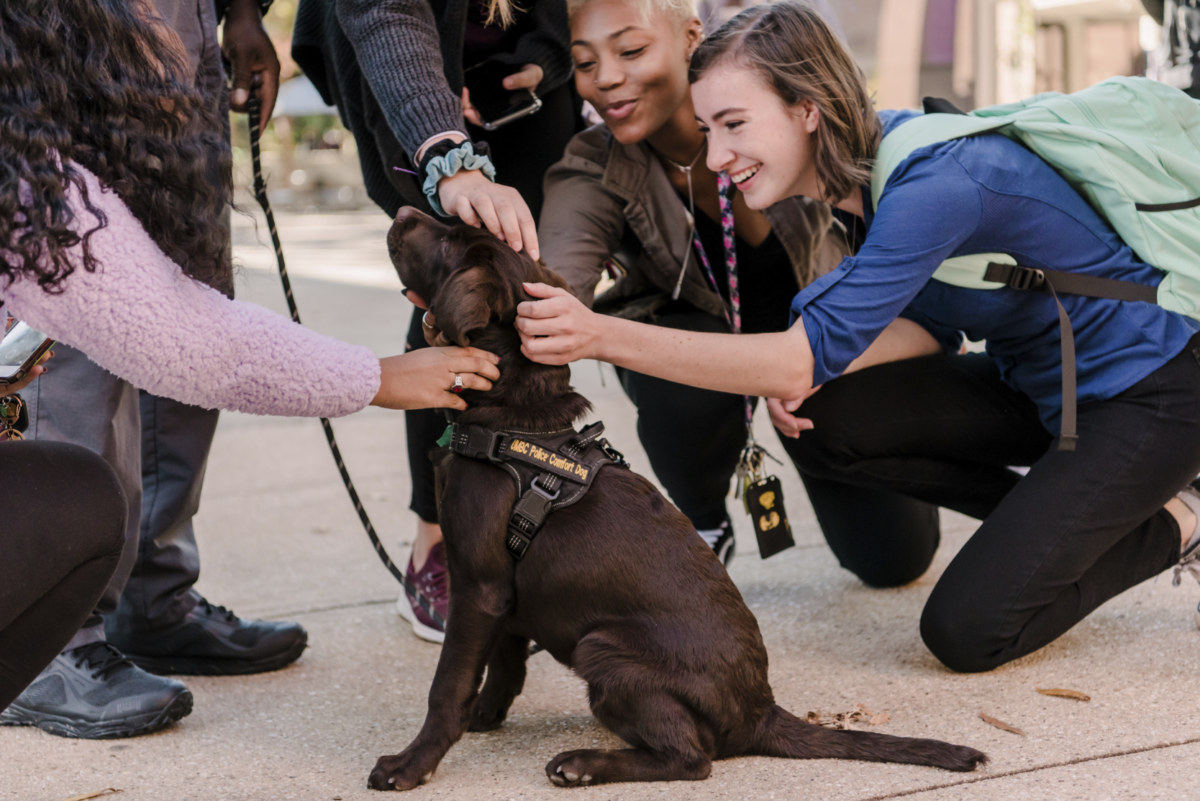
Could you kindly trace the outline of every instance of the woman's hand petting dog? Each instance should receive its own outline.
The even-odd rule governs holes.
[[[439,198],[444,210],[457,216],[465,223],[476,228],[484,227],[518,252],[523,249],[535,260],[539,254],[535,222],[531,210],[516,189],[491,181],[478,170],[461,170],[452,176],[444,178],[438,183]]]
[[[443,347],[422,349],[396,356],[380,359],[381,373],[380,389],[370,405],[393,409],[448,408],[463,410],[467,408],[466,401],[453,392],[456,375],[461,376],[463,389],[487,391],[492,388],[492,381],[499,378],[499,357],[477,348]]]
[[[590,310],[569,291],[539,283],[524,283],[523,287],[526,293],[540,300],[522,302],[517,307],[518,317],[515,324],[522,341],[522,351],[530,360],[547,365],[563,365],[582,359],[599,358],[603,317]]]

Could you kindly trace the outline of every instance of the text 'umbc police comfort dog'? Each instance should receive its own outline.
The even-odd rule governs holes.
[[[380,757],[368,783],[375,789],[410,789],[428,780],[449,748],[467,731],[486,731],[500,726],[524,683],[531,640],[587,681],[591,709],[600,722],[632,746],[623,750],[579,750],[560,753],[545,768],[550,780],[561,787],[629,781],[701,780],[709,777],[712,760],[748,755],[794,758],[839,758],[916,764],[966,772],[987,761],[980,751],[939,741],[824,728],[802,721],[775,703],[768,679],[768,658],[757,623],[723,566],[685,518],[649,481],[622,466],[607,464],[594,472],[588,490],[573,504],[549,515],[518,561],[510,551],[510,517],[518,500],[516,474],[484,459],[467,458],[447,448],[435,452],[440,512],[452,589],[446,636],[430,693],[428,715],[416,739],[400,754]],[[591,406],[569,386],[570,368],[537,365],[522,355],[514,321],[526,281],[564,286],[562,279],[484,231],[446,225],[408,207],[400,211],[388,237],[390,255],[404,285],[428,302],[436,328],[430,332],[435,344],[472,345],[500,355],[501,376],[490,391],[463,393],[470,406],[457,420],[458,427],[560,439]]]

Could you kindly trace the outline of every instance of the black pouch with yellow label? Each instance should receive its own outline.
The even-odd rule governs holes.
[[[761,558],[766,559],[795,545],[783,501],[781,483],[777,477],[770,476],[748,486],[746,490],[745,501],[752,520],[758,543]]]

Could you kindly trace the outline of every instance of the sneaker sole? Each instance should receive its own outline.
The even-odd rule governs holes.
[[[296,661],[307,647],[307,635],[287,651],[255,660],[182,657],[159,657],[141,656],[125,652],[125,655],[141,669],[157,675],[223,676],[256,674],[281,670]]]
[[[396,604],[397,613],[410,624],[416,636],[427,641],[439,644],[444,644],[445,633],[425,624],[418,619],[405,592],[402,592]]]
[[[33,726],[51,734],[68,738],[102,740],[134,737],[153,733],[190,714],[193,707],[193,696],[190,690],[184,690],[162,710],[124,719],[95,722],[82,722],[71,718],[35,712],[21,707],[14,703],[7,708],[0,717],[0,726]]]
[[[734,537],[730,536],[724,543],[719,543],[714,552],[722,563],[724,567],[728,568],[736,553],[736,543]]]

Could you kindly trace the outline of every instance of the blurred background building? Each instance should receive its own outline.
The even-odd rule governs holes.
[[[1195,92],[1200,81],[1200,0],[811,0],[845,40],[868,76],[879,108],[919,108],[923,96],[947,98],[963,109],[1013,102],[1043,91],[1074,92],[1115,75],[1146,75]],[[359,171],[353,139],[289,57],[296,0],[275,0],[265,22],[281,58],[283,83],[273,121],[264,133],[264,160],[274,206],[299,211],[349,210],[369,206]],[[249,180],[248,133],[243,115],[235,118],[235,160],[243,205],[250,205],[245,189]],[[701,0],[699,12],[711,30],[754,0]]]

